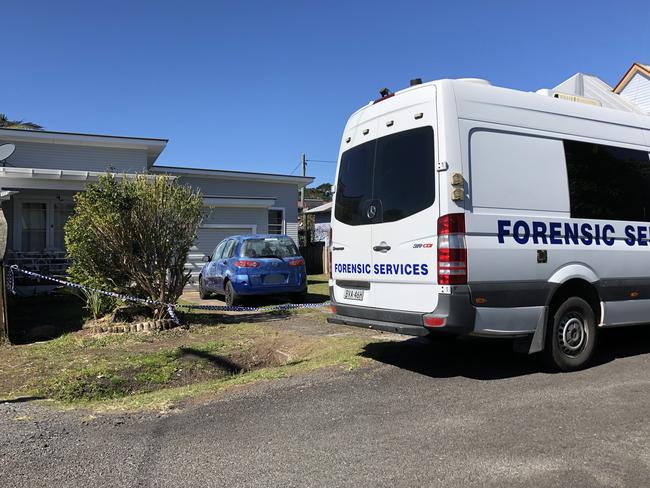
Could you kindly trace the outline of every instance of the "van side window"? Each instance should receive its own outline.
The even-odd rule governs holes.
[[[564,145],[569,186],[571,217],[576,218],[633,221],[650,221],[650,157],[647,152],[619,147],[582,142],[565,140]]]

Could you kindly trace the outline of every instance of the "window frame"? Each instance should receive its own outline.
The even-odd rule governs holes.
[[[21,195],[12,196],[11,201],[13,208],[12,213],[14,221],[10,223],[11,227],[11,242],[7,244],[16,252],[31,252],[23,250],[22,235],[22,207],[24,203],[37,203],[46,205],[46,237],[45,248],[40,251],[30,251],[33,252],[66,252],[65,245],[62,249],[55,245],[54,232],[54,204],[58,203],[67,204],[72,204],[72,209],[74,213],[74,200],[70,194],[55,196]]]
[[[226,245],[229,240],[228,238],[223,240],[215,247],[215,248],[212,255],[212,261],[216,261],[221,258],[219,257],[221,256]]]
[[[285,207],[269,207],[267,210],[267,233],[270,235],[282,235],[286,234],[286,211]],[[282,211],[282,217],[281,224],[270,224],[270,211]],[[275,233],[271,232],[271,225],[275,226],[280,225],[280,233]]]

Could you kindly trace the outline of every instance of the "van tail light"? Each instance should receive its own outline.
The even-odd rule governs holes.
[[[260,263],[256,261],[248,260],[239,260],[234,263],[235,267],[244,268],[256,268],[260,266]]]
[[[446,324],[446,318],[444,317],[439,317],[431,315],[425,315],[424,318],[424,325],[427,327],[444,327]]]
[[[467,251],[465,235],[465,221],[464,214],[450,214],[443,216],[438,219],[438,284],[444,285],[467,284]]]
[[[288,262],[289,265],[292,266],[304,266],[305,264],[305,260],[302,258],[298,258],[300,259],[295,259]]]

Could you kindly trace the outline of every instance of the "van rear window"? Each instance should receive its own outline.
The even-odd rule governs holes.
[[[347,151],[342,154],[337,185],[335,208],[335,216],[338,221],[351,225],[362,225],[366,224],[397,221],[419,212],[431,206],[435,200],[435,179],[433,129],[429,127],[422,127],[383,137],[358,146]],[[367,212],[371,205],[375,207],[376,212]]]

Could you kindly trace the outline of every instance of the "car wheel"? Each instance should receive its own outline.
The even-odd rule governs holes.
[[[545,354],[547,362],[553,367],[563,371],[571,371],[583,368],[592,357],[595,349],[597,328],[595,313],[589,304],[583,298],[571,297],[558,306],[549,319],[547,332]]]
[[[240,301],[240,297],[236,292],[231,282],[227,281],[225,288],[224,299],[227,306],[234,306],[238,305]]]
[[[199,293],[200,299],[204,300],[209,298],[210,297],[210,293],[205,289],[205,285],[202,277],[199,277]]]

